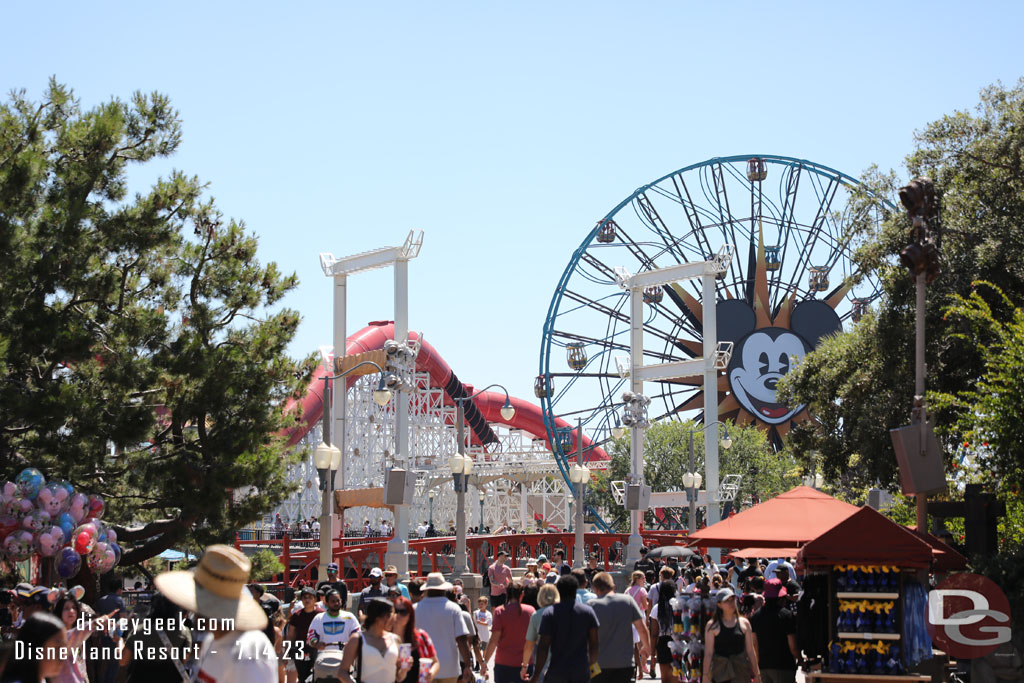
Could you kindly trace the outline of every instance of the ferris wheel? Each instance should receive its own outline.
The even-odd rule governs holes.
[[[621,418],[621,394],[630,387],[619,370],[629,367],[629,294],[618,286],[616,267],[634,273],[681,263],[710,260],[725,244],[734,246],[734,257],[717,282],[717,339],[735,344],[728,367],[721,371],[717,387],[720,419],[764,427],[775,446],[780,448],[793,424],[809,418],[804,406],[788,406],[775,400],[776,381],[824,337],[857,322],[881,291],[874,276],[857,272],[851,257],[857,235],[870,234],[882,222],[882,210],[876,202],[850,201],[854,193],[870,194],[855,178],[811,161],[771,155],[743,155],[713,159],[680,169],[636,190],[599,221],[572,255],[558,283],[545,320],[535,392],[541,402],[548,433],[564,471],[574,442],[565,425],[581,419],[587,434],[599,444],[609,439]],[[702,355],[702,303],[699,279],[644,289],[644,364],[689,360]],[[644,393],[650,399],[649,418],[690,417],[701,421],[704,401],[701,377],[646,383]]]

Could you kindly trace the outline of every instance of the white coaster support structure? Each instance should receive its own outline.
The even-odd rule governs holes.
[[[330,253],[320,253],[320,261],[324,274],[334,280],[333,332],[336,363],[347,354],[347,277],[359,273],[394,266],[394,292],[395,340],[406,340],[408,336],[408,261],[418,256],[423,242],[423,231],[412,231],[408,235],[403,246],[387,247],[338,259]],[[404,381],[398,384],[394,402],[396,415],[394,463],[404,469],[409,470],[409,384]],[[385,562],[396,566],[401,579],[408,579],[408,538],[409,523],[408,506],[412,500],[403,500],[403,504],[395,507],[395,537],[389,543]],[[342,490],[346,488],[346,440],[347,393],[342,385],[341,400],[335,403],[332,432],[340,435]],[[326,580],[326,564],[330,562],[331,549],[330,541],[321,544],[321,552],[319,572],[320,580]],[[334,539],[334,514],[329,514],[321,522],[321,538]],[[333,504],[333,490],[329,494]]]
[[[716,276],[727,271],[735,249],[733,245],[726,244],[708,261],[684,263],[632,275],[622,267],[614,269],[619,286],[630,292],[630,358],[629,367],[630,389],[633,396],[643,395],[643,382],[674,379],[704,375],[704,420],[706,424],[718,421],[718,400],[717,377],[718,369],[728,364],[732,344],[720,350],[717,340],[716,297]],[[703,357],[692,360],[651,365],[644,365],[643,350],[643,289],[700,277],[702,281],[702,299]],[[642,541],[639,531],[643,513],[650,505],[649,489],[644,482],[644,442],[647,420],[642,418],[631,425],[631,457],[630,484],[639,487],[640,494],[630,507],[630,534],[626,549],[626,567],[639,560]],[[714,500],[718,486],[718,439],[705,439],[705,465],[708,496]],[[708,525],[718,521],[721,514],[716,505],[708,505]]]

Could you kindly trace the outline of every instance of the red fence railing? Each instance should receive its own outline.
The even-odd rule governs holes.
[[[556,550],[564,550],[567,561],[574,562],[575,535],[571,533],[537,533],[493,536],[476,535],[467,537],[467,550],[469,569],[474,572],[481,572],[500,549],[509,553],[511,566],[519,566],[522,558],[536,558],[543,554],[550,560]],[[361,590],[368,582],[367,576],[371,567],[384,567],[388,538],[333,538],[331,556],[341,569],[341,574],[351,590]],[[279,558],[286,569],[280,580],[287,585],[296,585],[300,580],[313,581],[319,562],[319,540],[312,548],[308,539],[293,539],[286,533],[280,539],[244,540],[236,538],[236,547],[251,546],[281,548]],[[456,540],[453,536],[409,540],[409,551],[416,556],[410,563],[410,571],[421,577],[431,571],[450,572]],[[587,533],[583,535],[586,553],[596,553],[606,571],[621,560],[628,533]],[[647,546],[683,544],[686,539],[684,532],[646,531],[641,533]],[[294,561],[302,565],[297,569],[291,568]]]

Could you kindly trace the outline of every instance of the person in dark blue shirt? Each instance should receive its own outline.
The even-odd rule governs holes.
[[[599,644],[599,622],[593,610],[575,599],[579,585],[576,578],[570,574],[561,576],[556,583],[561,602],[545,610],[541,619],[539,631],[540,637],[534,671],[530,683],[537,683],[551,652],[552,656],[547,672],[544,676],[544,683],[586,683],[599,672],[593,668],[597,665]]]

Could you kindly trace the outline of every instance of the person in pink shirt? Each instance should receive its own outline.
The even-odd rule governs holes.
[[[511,570],[505,563],[507,558],[507,554],[504,550],[499,550],[495,558],[495,562],[488,568],[488,576],[490,583],[490,603],[494,609],[505,604],[506,600],[506,592],[512,581],[512,575]]]

